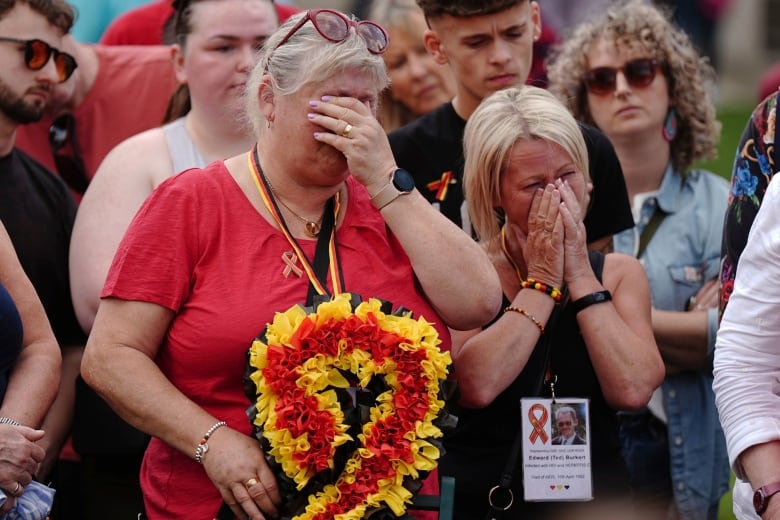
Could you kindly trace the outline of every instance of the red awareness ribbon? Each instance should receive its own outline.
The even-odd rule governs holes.
[[[285,267],[283,273],[284,277],[288,278],[291,273],[295,274],[296,276],[301,277],[303,273],[303,271],[300,267],[296,265],[298,260],[297,256],[294,251],[287,251],[282,254],[281,258],[285,264]]]
[[[530,407],[528,414],[529,420],[534,429],[534,430],[529,437],[529,439],[533,445],[537,439],[541,439],[542,443],[546,444],[548,440],[548,436],[544,428],[549,417],[547,409],[544,405],[537,403]],[[537,412],[541,412],[541,416],[537,418]]]
[[[454,183],[452,171],[447,171],[442,174],[441,179],[431,182],[427,184],[427,188],[431,191],[436,191],[435,199],[438,201],[442,201],[446,199],[448,189],[449,185]]]

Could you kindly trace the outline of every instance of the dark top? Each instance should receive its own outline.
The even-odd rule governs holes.
[[[478,409],[453,406],[453,413],[458,416],[458,425],[454,432],[444,437],[446,453],[440,461],[439,474],[455,476],[455,519],[471,520],[483,518],[488,508],[487,496],[490,489],[497,484],[506,464],[508,455],[521,424],[520,399],[524,397],[550,397],[549,387],[538,390],[545,370],[545,353],[541,345],[537,344],[526,365],[514,382],[487,407]],[[616,413],[606,402],[578,326],[574,312],[569,304],[562,309],[555,328],[545,332],[553,335],[549,349],[551,374],[557,375],[556,396],[590,398],[590,438],[594,497],[596,501],[629,494],[628,475],[620,450]],[[583,503],[523,502],[522,456],[518,456],[512,488],[515,496],[514,506],[505,513],[504,519],[539,519],[555,518],[569,507],[575,510]],[[598,252],[589,252],[591,263],[600,281],[604,256]],[[504,305],[510,305],[509,300],[505,297]]]
[[[446,216],[466,231],[471,233],[470,225],[463,223],[467,215],[462,186],[464,162],[462,141],[466,123],[455,111],[451,101],[389,134],[390,143],[398,166],[410,171],[415,178],[417,189]],[[590,176],[594,185],[591,207],[584,221],[589,243],[630,228],[634,225],[625,183],[619,161],[609,140],[598,130],[591,126],[580,124],[588,150]],[[453,178],[446,190],[440,190],[439,182],[446,172],[450,172]]]
[[[76,211],[76,205],[65,183],[19,149],[14,149],[9,155],[0,158],[0,218],[7,230],[23,268],[37,292],[60,346],[85,344],[86,338],[77,321],[71,300],[68,267],[69,242]]]
[[[12,367],[16,359],[22,348],[23,342],[23,327],[21,319],[16,306],[10,295],[2,284],[0,284],[0,404],[3,401],[7,387]]]

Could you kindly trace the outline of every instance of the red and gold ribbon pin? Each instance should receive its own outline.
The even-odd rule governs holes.
[[[284,277],[288,278],[291,273],[294,273],[296,276],[301,277],[303,273],[302,268],[296,265],[298,261],[297,256],[294,251],[287,251],[283,252],[281,257],[283,262],[285,263],[285,267],[283,273]]]
[[[537,403],[530,407],[528,414],[529,420],[534,429],[529,438],[532,444],[536,442],[537,439],[541,439],[542,443],[546,444],[548,440],[548,436],[544,428],[549,417],[547,409],[544,405]],[[537,412],[540,412],[540,416],[537,418]]]
[[[426,185],[429,190],[436,192],[435,199],[438,201],[442,201],[446,199],[447,193],[448,188],[450,184],[454,184],[453,176],[452,171],[447,171],[442,174],[440,179],[429,183]]]

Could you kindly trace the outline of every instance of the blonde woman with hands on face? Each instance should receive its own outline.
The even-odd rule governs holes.
[[[446,450],[440,472],[456,478],[455,518],[472,519],[485,516],[489,489],[498,481],[521,423],[520,398],[551,396],[551,387],[535,387],[546,372],[555,380],[555,395],[589,399],[593,479],[595,505],[626,495],[626,468],[621,458],[615,409],[644,407],[663,376],[663,366],[650,327],[649,288],[640,263],[629,256],[588,251],[583,218],[591,191],[586,146],[577,122],[550,93],[535,87],[526,86],[499,91],[486,98],[468,121],[464,138],[466,195],[475,229],[501,280],[505,311],[489,325],[454,335],[452,355],[461,396],[458,428],[444,440]],[[518,469],[512,485],[515,501],[503,518],[558,518],[585,505],[523,501],[523,482]],[[549,362],[545,361],[544,337],[549,338]],[[553,325],[549,320],[555,307],[561,315]]]

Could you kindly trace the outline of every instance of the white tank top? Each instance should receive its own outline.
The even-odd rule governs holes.
[[[184,125],[184,116],[167,124],[162,127],[168,146],[172,161],[174,174],[190,168],[204,168],[207,164],[205,160],[193,141],[190,135]]]

